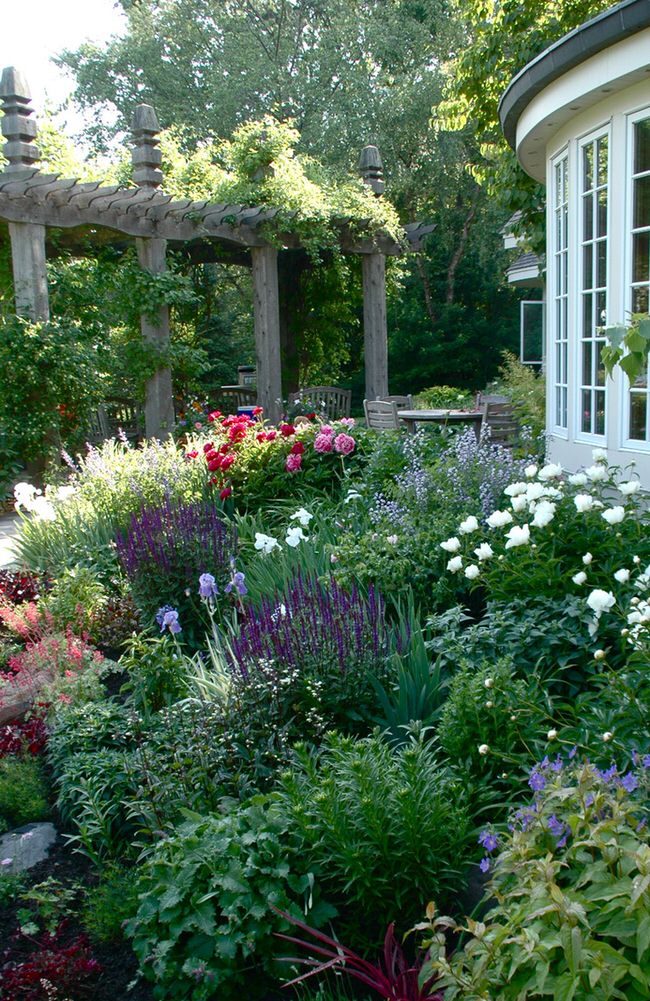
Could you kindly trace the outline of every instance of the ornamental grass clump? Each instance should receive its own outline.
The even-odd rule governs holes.
[[[467,919],[463,927],[444,919],[432,922],[434,948],[423,975],[439,972],[445,999],[497,998],[507,1001],[553,997],[565,1001],[646,1001],[650,994],[650,838],[647,823],[650,757],[638,758],[635,768],[619,770],[614,762],[603,770],[588,761],[578,762],[572,750],[567,758],[543,759],[531,772],[529,783],[535,794],[531,803],[513,813],[507,832],[484,831],[478,838],[486,853],[480,868],[493,874],[485,894],[492,906],[480,922]],[[448,926],[469,936],[448,960],[440,946],[440,932]]]
[[[202,573],[209,572],[221,583],[229,578],[230,562],[236,551],[237,543],[236,530],[224,522],[218,509],[209,502],[184,503],[167,499],[162,504],[143,508],[139,514],[133,516],[128,531],[118,534],[116,541],[120,563],[129,580],[134,598],[147,620],[151,623],[161,605],[166,602],[178,610],[186,635],[190,637],[200,615],[195,583]]]
[[[263,599],[257,609],[242,624],[239,632],[230,640],[230,653],[240,699],[246,704],[259,701],[264,712],[272,710],[277,726],[292,722],[297,737],[318,735],[333,726],[348,732],[367,732],[378,709],[376,690],[373,680],[385,682],[389,676],[388,660],[395,641],[386,623],[384,600],[371,585],[365,594],[354,585],[348,592],[331,578],[324,583],[315,575],[298,572],[292,578],[281,595]]]

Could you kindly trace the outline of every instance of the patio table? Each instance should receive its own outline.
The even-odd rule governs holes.
[[[435,423],[444,425],[455,424],[473,424],[477,439],[479,438],[484,415],[482,410],[473,411],[437,410],[398,410],[398,417],[405,422],[409,432],[416,433],[416,423]]]

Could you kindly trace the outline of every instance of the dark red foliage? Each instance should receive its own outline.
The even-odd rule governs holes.
[[[2,569],[0,573],[0,604],[4,600],[12,604],[18,604],[37,600],[43,589],[44,583],[40,577],[31,573]]]
[[[400,944],[395,937],[393,922],[388,926],[384,943],[383,955],[377,964],[372,964],[335,940],[274,907],[278,914],[322,944],[307,943],[296,937],[276,933],[278,937],[308,950],[323,958],[286,957],[285,961],[299,964],[311,968],[309,972],[293,980],[284,986],[292,986],[310,977],[331,969],[343,970],[388,1001],[444,1001],[443,994],[434,990],[435,976],[419,985],[420,966],[410,964]]]
[[[0,996],[15,1001],[47,1001],[52,997],[78,996],[78,988],[91,977],[101,972],[102,968],[92,954],[87,937],[82,934],[67,942],[63,925],[52,935],[44,933],[33,940],[37,950],[22,962],[5,962],[0,969]],[[57,991],[53,996],[51,986]]]
[[[15,721],[0,727],[0,758],[11,755],[27,752],[35,756],[44,751],[47,741],[47,731],[43,717],[36,715],[32,715],[28,719]]]

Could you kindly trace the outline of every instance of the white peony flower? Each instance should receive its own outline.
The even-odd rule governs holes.
[[[618,491],[625,496],[629,496],[635,494],[640,489],[640,485],[639,481],[630,480],[622,482],[618,485]]]
[[[601,462],[606,464],[608,460],[607,453],[605,449],[599,448],[594,448],[592,451],[592,458],[594,463],[598,463]]]
[[[578,513],[585,513],[592,510],[594,506],[594,498],[589,494],[576,494],[573,499],[576,509]]]
[[[290,520],[297,520],[302,527],[307,527],[314,516],[314,515],[310,513],[303,507],[301,508],[292,515],[291,514]]]
[[[44,521],[52,521],[56,520],[56,512],[54,507],[49,500],[42,496],[36,496],[32,503],[30,510],[34,515],[36,519]]]
[[[535,464],[531,464],[525,467],[524,473],[527,478],[531,479],[536,476],[539,467]]]
[[[601,464],[597,464],[590,467],[585,470],[586,474],[592,482],[603,481],[607,476],[607,468]]]
[[[604,511],[603,510],[601,517],[611,526],[622,522],[625,516],[625,509],[621,506],[615,506]]]
[[[598,588],[591,591],[586,600],[588,605],[598,618],[604,611],[610,610],[616,604],[616,599],[611,591],[607,592]]]
[[[41,492],[32,485],[26,482],[20,482],[14,486],[15,509],[18,510],[22,507],[27,511],[31,511],[34,500]]]
[[[487,525],[491,528],[498,528],[503,527],[513,521],[511,512],[505,510],[501,511],[497,510],[490,515],[487,519]]]
[[[488,559],[494,555],[493,549],[488,543],[484,542],[474,549],[474,553],[481,562]]]
[[[471,564],[464,569],[465,577],[470,580],[476,579],[480,573],[479,567],[475,564]]]
[[[532,522],[532,526],[541,528],[545,527],[553,520],[555,513],[556,505],[548,501],[541,501],[536,508]]]
[[[582,557],[582,561],[585,566],[586,566],[590,565],[593,559],[592,553],[588,552]]]
[[[528,485],[524,482],[518,482],[509,485],[505,489],[505,494],[510,497],[515,497],[526,492]]]
[[[605,650],[601,649],[597,649],[594,653],[594,659],[597,661],[601,661],[606,658],[606,654]]]
[[[539,471],[538,476],[539,480],[544,481],[561,477],[563,472],[561,464],[550,463],[546,465]]]
[[[393,534],[393,535],[388,536],[386,541],[390,544],[392,545],[396,545],[398,541],[398,536]]]
[[[535,501],[546,495],[547,488],[542,483],[532,483],[527,486],[526,496],[527,502]]]
[[[462,556],[455,556],[448,561],[447,566],[447,570],[452,573],[458,572],[462,567]]]
[[[627,569],[618,569],[614,574],[614,578],[620,583],[624,583],[628,581],[630,577],[630,571]]]
[[[459,532],[462,534],[470,534],[478,530],[479,526],[478,519],[474,516],[470,515],[463,521],[461,523],[459,527]]]
[[[587,475],[583,472],[579,472],[571,475],[568,478],[569,483],[575,486],[583,486],[588,483],[588,479]]]
[[[525,495],[518,495],[513,497],[511,502],[511,506],[515,513],[520,513],[527,508],[527,500]]]
[[[263,552],[267,554],[271,552],[276,548],[281,548],[277,539],[263,533],[257,532],[255,534],[255,541],[254,546],[256,550]]]
[[[301,526],[296,526],[287,528],[286,536],[285,540],[286,544],[292,548],[296,548],[302,541],[308,541],[308,536],[305,535]]]
[[[528,544],[530,540],[530,533],[529,526],[526,524],[522,526],[518,526],[514,525],[509,531],[506,536],[507,540],[505,548],[507,549]]]
[[[452,553],[458,552],[461,547],[460,540],[456,537],[451,537],[445,541],[440,543],[440,547],[447,552]]]
[[[580,571],[572,576],[572,581],[577,585],[581,585],[585,583],[587,579],[587,575],[584,571]]]

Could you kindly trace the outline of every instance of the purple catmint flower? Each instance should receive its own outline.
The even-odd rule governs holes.
[[[214,597],[218,594],[218,588],[214,576],[208,573],[202,573],[199,578],[199,594],[201,598],[208,599]]]
[[[488,852],[492,852],[496,850],[498,843],[498,837],[492,832],[486,829],[479,834],[478,843]]]
[[[634,791],[638,786],[638,781],[636,776],[631,772],[623,776],[620,783],[625,790],[630,793]]]

